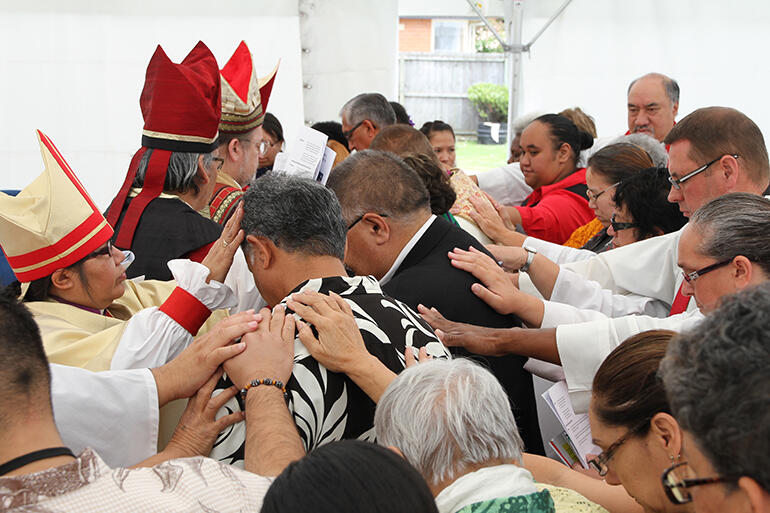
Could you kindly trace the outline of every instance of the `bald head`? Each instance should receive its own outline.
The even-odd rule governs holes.
[[[664,75],[657,73],[649,73],[632,81],[628,89],[628,128],[630,133],[645,133],[661,141],[674,125],[679,105],[679,87],[676,81]]]
[[[396,124],[384,128],[378,134],[371,143],[370,149],[390,152],[402,157],[407,154],[412,154],[435,155],[433,148],[428,138],[421,132],[413,127],[403,124]]]

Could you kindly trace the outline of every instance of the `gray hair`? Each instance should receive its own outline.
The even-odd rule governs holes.
[[[396,116],[392,107],[386,98],[382,95],[378,93],[362,93],[349,100],[342,108],[340,114],[351,125],[355,125],[367,119],[371,121],[377,129],[396,123]]]
[[[672,105],[679,103],[680,91],[678,83],[673,79],[665,75],[658,73],[649,73],[635,79],[629,84],[627,94],[628,94],[635,83],[642,78],[658,78],[661,80],[664,90]]]
[[[537,118],[545,113],[537,111],[533,112],[527,113],[514,119],[513,124],[513,135],[521,135],[526,127],[530,124]]]
[[[656,139],[644,133],[635,133],[621,136],[610,142],[610,144],[623,143],[633,144],[645,150],[652,160],[655,167],[664,168],[668,168],[668,154],[665,145]]]
[[[351,223],[354,218],[369,212],[385,215],[394,220],[408,223],[419,214],[431,211],[429,192],[419,175],[399,157],[392,153],[375,150],[362,150],[352,154],[334,168],[329,177],[327,185],[336,195],[341,205],[346,220]]]
[[[691,216],[690,223],[703,236],[698,252],[721,262],[742,255],[758,265],[770,278],[770,244],[767,237],[770,232],[770,200],[758,195],[746,193],[730,193],[715,199],[700,208]]]
[[[199,156],[203,155],[203,167],[208,170],[215,156],[213,152],[203,154],[183,152],[172,152],[167,169],[163,190],[170,192],[177,192],[182,193],[192,190],[197,194],[199,191],[198,184],[194,181],[197,174]],[[145,152],[140,161],[132,186],[139,188],[143,187],[146,170],[151,156],[154,150],[150,149]]]
[[[253,180],[243,197],[244,214],[241,225],[246,235],[265,237],[282,250],[318,256],[332,256],[342,260],[344,256],[346,237],[346,227],[343,220],[339,203],[332,192],[314,180],[294,177],[278,172],[271,172],[258,179]],[[248,251],[248,244],[244,241],[244,251]]]
[[[669,345],[667,354],[660,366],[660,371],[673,414],[684,430],[692,434],[698,446],[720,475],[727,477],[747,476],[752,478],[766,491],[770,491],[770,469],[767,464],[767,456],[770,452],[770,339],[767,328],[770,323],[770,284],[766,283],[725,298],[721,305],[692,330],[676,337]]]
[[[434,360],[406,369],[387,387],[376,408],[375,423],[378,444],[385,446],[394,446],[400,449],[405,457],[423,476],[432,485],[455,478],[471,465],[483,464],[492,460],[509,460],[520,462],[523,445],[505,391],[491,372],[468,359]]]

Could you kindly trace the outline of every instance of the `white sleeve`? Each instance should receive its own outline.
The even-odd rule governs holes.
[[[236,297],[237,305],[232,311],[239,312],[254,308],[256,311],[268,305],[261,296],[257,288],[252,274],[247,265],[243,251],[239,248],[235,254],[231,268],[225,280],[225,284],[232,290]]]
[[[111,361],[111,370],[145,368],[155,368],[170,361],[185,349],[193,339],[193,335],[174,319],[157,307],[142,309],[127,321],[125,329]],[[206,266],[189,260],[171,260],[168,265],[179,287],[190,294],[209,310],[228,308],[235,305],[235,297],[230,289],[224,284],[215,281],[205,282],[210,272]]]
[[[624,340],[633,335],[652,329],[667,329],[679,332],[691,328],[703,319],[703,315],[698,311],[684,313],[660,319],[646,316],[629,316],[613,319],[603,319],[577,324],[560,325],[556,329],[556,335],[558,351],[567,382],[571,400],[576,413],[587,411],[590,399],[593,376],[605,357]]]
[[[76,454],[88,447],[93,447],[110,467],[123,467],[133,465],[155,454],[157,449],[159,415],[156,383],[149,369],[93,372],[81,368],[51,364],[51,394],[55,422],[65,444]]]
[[[533,237],[527,237],[524,242],[523,245],[536,249],[538,253],[546,257],[553,262],[560,265],[567,263],[590,259],[596,256],[597,254],[589,250],[574,248],[556,244]]]
[[[568,263],[565,267],[589,279],[597,282],[604,288],[623,294],[630,293],[656,299],[671,305],[682,280],[682,274],[677,264],[678,244],[682,229],[676,232],[644,240],[598,254],[587,260]]]
[[[613,294],[611,290],[602,289],[599,283],[585,278],[565,268],[561,268],[554,285],[550,301],[601,313],[608,317],[620,317],[626,315],[646,315],[654,317],[666,317],[671,306],[651,298],[635,295],[627,295]]]
[[[487,193],[500,203],[504,205],[515,206],[521,205],[526,198],[532,193],[532,188],[526,184],[518,163],[513,163],[504,166],[479,173],[477,173],[478,184],[480,189]]]

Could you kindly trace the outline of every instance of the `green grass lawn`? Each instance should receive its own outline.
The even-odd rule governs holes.
[[[506,144],[492,145],[483,145],[477,144],[475,138],[468,139],[458,139],[456,143],[456,163],[458,167],[472,174],[485,171],[494,168],[499,167],[506,164],[508,158]]]

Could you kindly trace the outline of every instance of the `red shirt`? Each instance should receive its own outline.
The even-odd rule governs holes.
[[[586,168],[581,168],[562,180],[551,185],[539,187],[525,200],[525,206],[517,207],[522,219],[522,226],[527,235],[558,244],[562,244],[567,241],[574,230],[592,220],[595,216],[593,210],[589,207],[587,198],[576,193],[564,189],[579,184],[585,184]]]

